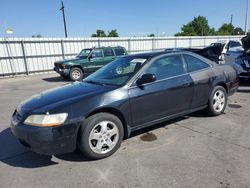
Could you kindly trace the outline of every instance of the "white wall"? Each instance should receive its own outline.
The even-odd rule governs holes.
[[[200,37],[194,36],[196,37],[150,37],[108,38],[7,38],[0,38],[0,76],[18,73],[25,73],[45,71],[52,70],[54,62],[63,58],[63,57],[68,58],[75,56],[81,49],[86,48],[105,46],[124,46],[130,53],[134,53],[150,51],[161,50],[166,48],[187,47],[196,47],[200,48],[208,45],[213,42],[221,40],[235,39],[238,40],[244,36],[208,36]]]

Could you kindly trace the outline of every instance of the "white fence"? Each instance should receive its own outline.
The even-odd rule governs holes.
[[[20,74],[27,74],[38,72],[49,71],[53,69],[53,63],[58,60],[75,56],[81,49],[86,48],[106,46],[124,46],[128,51],[130,53],[144,52],[149,51],[162,50],[166,48],[193,47],[204,47],[212,43],[221,40],[240,39],[244,36],[206,36],[204,37],[141,37],[119,38],[0,38],[0,76]]]

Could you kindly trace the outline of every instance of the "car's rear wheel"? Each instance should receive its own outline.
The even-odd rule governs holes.
[[[207,110],[209,114],[214,116],[219,115],[223,113],[226,107],[227,103],[227,93],[224,87],[220,86],[215,86],[210,95],[209,101],[208,104]]]
[[[111,114],[107,113],[100,113],[93,115],[86,119],[83,124],[80,130],[80,132],[78,140],[78,146],[80,150],[86,158],[93,159],[95,160],[107,157],[111,155],[118,150],[123,139],[124,132],[122,123],[119,118]]]
[[[83,72],[80,68],[76,67],[72,68],[71,67],[70,74],[70,79],[74,81],[79,81],[83,79]]]

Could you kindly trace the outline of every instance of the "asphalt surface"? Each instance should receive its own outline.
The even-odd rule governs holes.
[[[48,74],[24,77],[4,79],[0,79],[0,187],[5,188],[20,187],[24,188],[45,187],[85,187],[89,188],[94,187],[178,187],[230,188],[228,187],[245,188],[250,187],[250,123],[249,119],[250,111],[250,86],[240,87],[238,92],[229,99],[229,105],[223,115],[216,117],[209,117],[205,114],[201,112],[178,118],[156,126],[134,133],[131,138],[124,141],[121,147],[115,154],[108,158],[96,161],[89,161],[81,156],[82,155],[78,152],[57,156],[42,156],[27,150],[21,146],[11,132],[9,127],[11,115],[16,107],[21,101],[34,94],[53,87],[68,83],[53,73]]]

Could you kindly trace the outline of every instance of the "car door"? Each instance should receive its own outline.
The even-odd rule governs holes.
[[[129,89],[130,102],[131,108],[131,113],[133,124],[133,126],[137,126],[149,123],[174,114],[187,110],[190,106],[193,93],[192,82],[191,78],[186,74],[184,66],[182,59],[180,55],[166,55],[153,61],[149,67],[145,69],[142,74],[148,73],[156,75],[156,81],[148,84],[146,84],[142,87],[140,87],[135,84]]]
[[[105,65],[109,63],[115,59],[115,57],[114,52],[112,48],[104,48],[103,50],[104,58],[102,64],[103,65]]]
[[[85,68],[84,69],[85,73],[90,73],[94,72],[103,66],[103,50],[101,49],[93,49],[89,57],[89,61],[85,64]]]
[[[214,79],[216,79],[216,77],[212,71],[211,70],[211,65],[207,63],[201,59],[196,56],[195,56],[188,54],[183,54],[184,59],[187,66],[187,69],[189,74],[193,81],[194,92],[192,101],[191,108],[197,108],[207,104],[208,100],[209,95],[210,96],[212,81]]]

